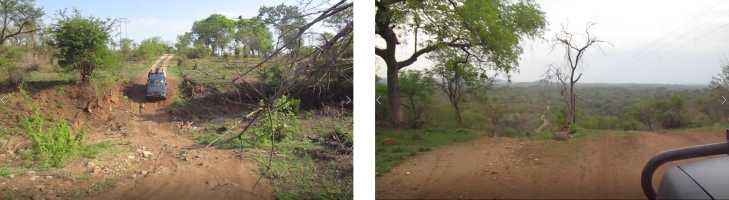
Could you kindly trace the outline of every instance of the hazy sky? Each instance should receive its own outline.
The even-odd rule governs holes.
[[[284,0],[268,0],[264,1],[244,0],[219,0],[211,1],[189,0],[125,0],[121,1],[71,0],[37,0],[36,4],[46,12],[43,23],[50,23],[55,18],[57,10],[65,8],[79,8],[85,16],[90,15],[105,18],[128,18],[127,31],[128,37],[133,39],[137,42],[150,37],[159,36],[165,41],[174,42],[179,34],[190,31],[193,22],[204,18],[214,13],[222,14],[231,17],[243,16],[248,17],[257,16],[259,7],[263,5],[271,6],[281,4]]]
[[[716,0],[684,1],[650,0],[635,1],[631,0],[550,0],[538,2],[545,13],[549,23],[548,30],[544,35],[544,39],[551,39],[563,24],[568,24],[570,29],[576,32],[582,32],[587,22],[597,22],[591,33],[612,44],[599,49],[594,49],[586,54],[584,75],[581,81],[596,83],[612,82],[617,83],[661,83],[684,84],[706,84],[719,72],[721,63],[729,63],[729,1]],[[512,81],[532,81],[540,79],[549,64],[564,64],[562,51],[558,49],[551,51],[551,42],[541,39],[527,41],[522,44],[525,52],[521,57],[519,71],[512,75]],[[423,69],[432,64],[426,58],[421,57],[418,62],[405,69]],[[377,75],[385,75],[384,62],[377,56]],[[412,52],[412,46],[397,50],[401,60]],[[378,46],[383,46],[384,42],[378,37]]]

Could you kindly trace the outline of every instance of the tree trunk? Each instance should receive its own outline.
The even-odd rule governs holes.
[[[575,82],[570,85],[570,107],[571,117],[570,121],[571,125],[574,125],[576,122],[576,97],[574,89]]]
[[[390,110],[390,116],[393,124],[392,125],[399,128],[402,123],[402,117],[400,95],[399,79],[398,74],[399,70],[395,62],[391,64],[388,61],[387,68],[387,75],[388,95],[388,99]]]
[[[452,101],[452,105],[454,108],[456,112],[457,121],[459,125],[463,125],[461,111],[459,105],[457,101]]]

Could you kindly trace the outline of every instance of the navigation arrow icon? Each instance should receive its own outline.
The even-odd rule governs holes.
[[[723,104],[728,100],[723,96],[721,96],[723,100],[721,104]]]

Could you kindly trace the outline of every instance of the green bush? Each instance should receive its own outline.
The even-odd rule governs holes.
[[[142,41],[136,51],[136,57],[141,58],[139,59],[145,60],[150,59],[163,54],[164,53],[169,49],[169,46],[163,42],[162,42],[161,38],[157,37],[151,37],[153,38],[149,38]]]
[[[82,82],[87,83],[92,75],[94,70],[99,67],[106,67],[104,57],[110,55],[107,45],[110,39],[109,28],[113,23],[110,19],[104,20],[92,17],[82,17],[78,10],[70,15],[65,15],[65,12],[60,12],[60,19],[52,27],[50,31],[52,38],[52,43],[56,50],[56,57],[60,66],[67,70],[74,70],[78,71]]]
[[[30,137],[33,145],[33,153],[34,159],[40,163],[42,167],[61,167],[69,160],[80,156],[85,147],[83,143],[84,141],[84,131],[79,131],[75,135],[67,122],[62,120],[55,123],[49,123],[36,111],[32,114],[21,119],[21,126]]]
[[[10,84],[16,85],[23,81],[27,74],[27,71],[21,68],[17,64],[17,60],[20,58],[21,54],[19,49],[15,47],[11,46],[0,46],[0,73],[2,73],[2,76],[0,80],[7,80]]]
[[[299,100],[283,96],[273,101],[272,110],[264,111],[259,118],[255,126],[249,130],[256,136],[253,140],[247,140],[254,143],[253,145],[263,144],[270,145],[274,142],[279,142],[286,138],[287,136],[297,132],[299,129],[297,114],[299,110]]]
[[[410,70],[401,72],[399,77],[400,81],[400,90],[402,95],[404,96],[403,101],[403,106],[407,122],[411,128],[418,128],[423,126],[426,120],[426,116],[427,108],[431,101],[431,97],[433,93],[433,83],[430,77],[419,71]]]

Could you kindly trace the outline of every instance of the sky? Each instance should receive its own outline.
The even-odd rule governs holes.
[[[551,40],[556,32],[565,24],[571,32],[582,32],[588,22],[598,23],[591,30],[591,34],[610,43],[588,51],[585,60],[582,82],[587,83],[650,83],[673,84],[708,84],[715,75],[720,72],[722,64],[729,64],[729,14],[729,1],[715,0],[682,1],[662,0],[643,0],[639,1],[625,0],[552,0],[544,1],[536,0],[546,15],[549,25],[542,39],[524,40],[521,45],[524,50],[519,63],[519,71],[512,74],[511,80],[518,82],[535,81],[541,79],[550,64],[561,65],[565,63],[563,52],[556,48],[552,50]],[[401,61],[413,52],[412,42],[406,42],[398,50],[398,57]],[[426,69],[434,63],[422,56],[415,64],[404,69]],[[378,75],[384,76],[386,68],[383,61],[377,56],[376,66]],[[376,45],[382,47],[384,42],[379,36],[375,36],[378,40]],[[412,37],[406,36],[406,40],[412,40]]]
[[[43,19],[46,24],[53,23],[57,10],[68,8],[75,8],[80,10],[84,16],[92,16],[104,18],[124,18],[129,19],[125,29],[122,33],[137,42],[147,38],[158,36],[168,42],[174,42],[179,34],[190,31],[194,21],[201,20],[212,14],[217,13],[233,18],[240,16],[247,17],[257,16],[259,7],[264,5],[271,6],[281,4],[284,0],[268,0],[264,1],[242,0],[219,0],[211,1],[189,0],[134,0],[112,1],[80,0],[37,0],[36,5],[44,10],[46,14]]]

